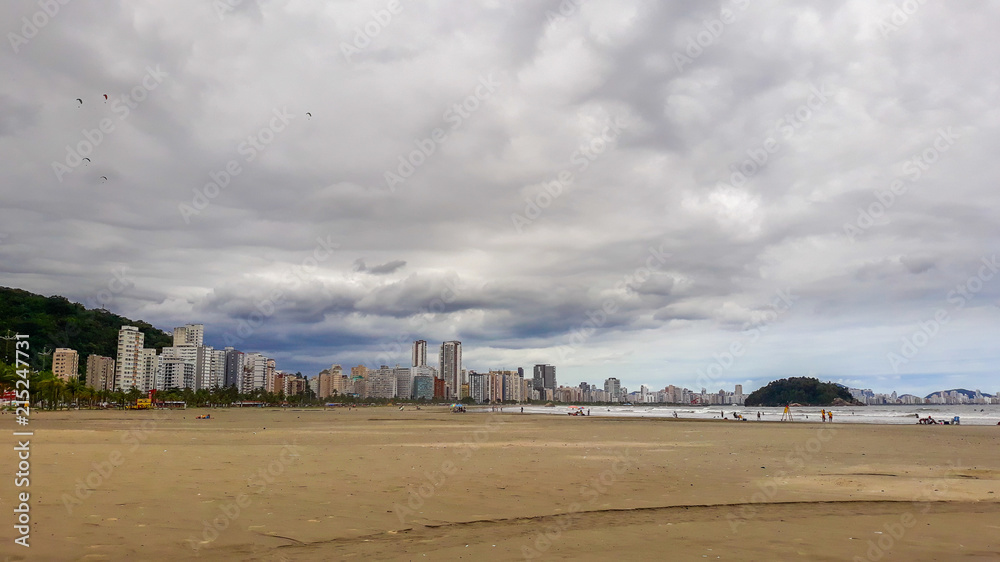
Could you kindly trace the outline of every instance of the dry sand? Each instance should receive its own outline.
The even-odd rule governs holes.
[[[9,524],[0,551],[12,560],[457,560],[563,559],[598,560],[1000,560],[1000,427],[795,424],[474,413],[453,414],[436,407],[417,411],[385,407],[354,410],[192,410],[173,412],[74,412],[32,413],[31,487],[33,525],[30,550],[14,545]],[[4,478],[2,510],[11,521],[12,478]],[[15,458],[9,446],[0,463],[13,477]],[[213,420],[196,420],[194,416],[211,412]]]

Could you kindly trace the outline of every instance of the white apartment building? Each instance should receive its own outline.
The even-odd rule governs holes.
[[[141,371],[142,367],[140,356],[144,343],[144,334],[134,326],[123,326],[119,331],[114,388],[125,391],[135,387],[141,387]]]
[[[366,383],[366,396],[373,398],[386,398],[390,399],[397,396],[397,377],[395,369],[384,366],[376,370],[368,372]]]
[[[242,393],[249,393],[257,389],[264,389],[266,383],[268,358],[260,353],[244,353],[243,369],[239,391]]]
[[[156,388],[156,380],[158,372],[159,362],[159,357],[154,349],[148,348],[140,349],[139,358],[138,389],[146,394],[151,390]]]
[[[159,390],[195,388],[195,366],[188,362],[178,357],[166,355],[161,357],[159,365],[159,373],[157,386]]]
[[[195,390],[206,389],[211,389],[224,386],[225,379],[226,359],[226,352],[223,350],[216,350],[210,346],[198,346],[196,354],[195,385]]]

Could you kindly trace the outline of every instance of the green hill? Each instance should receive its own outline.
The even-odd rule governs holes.
[[[60,347],[67,347],[76,350],[80,356],[80,373],[84,372],[87,356],[94,353],[115,358],[117,351],[118,330],[124,325],[134,325],[145,334],[145,347],[159,349],[172,344],[172,335],[160,330],[145,322],[132,320],[100,309],[91,309],[60,296],[47,297],[19,289],[0,287],[0,336],[17,333],[30,335],[32,365],[36,368],[43,368],[43,362],[50,360],[40,353]],[[14,341],[0,339],[1,360],[11,365],[14,361]],[[51,364],[45,363],[44,367],[49,368]]]
[[[847,404],[860,405],[850,394],[847,389],[837,384],[820,382],[818,379],[806,377],[794,377],[774,381],[750,394],[745,401],[746,406],[784,406],[789,404],[796,403],[806,406],[830,406]]]

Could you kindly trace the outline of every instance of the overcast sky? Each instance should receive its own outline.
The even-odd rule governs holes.
[[[1000,391],[998,368],[1000,158],[996,28],[1000,3],[903,2],[851,1],[631,1],[365,1],[203,0],[55,1],[47,15],[36,1],[0,3],[6,43],[0,50],[0,284],[67,298],[166,328],[204,322],[207,343],[273,355],[280,369],[312,375],[331,364],[408,364],[411,340],[426,339],[434,359],[441,340],[462,340],[466,369],[482,370],[554,363],[561,384],[598,383],[617,375],[626,387],[754,388],[778,377],[808,375],[865,388],[921,394],[952,387]]]

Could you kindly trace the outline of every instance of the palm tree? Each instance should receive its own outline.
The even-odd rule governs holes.
[[[66,392],[68,394],[71,403],[76,401],[81,393],[86,387],[78,378],[71,378],[70,380],[64,383]],[[77,403],[77,409],[79,406]]]
[[[124,408],[126,397],[124,392],[119,389],[114,390],[110,391],[108,397],[110,401],[115,404],[120,408]]]
[[[64,390],[65,383],[50,371],[37,372],[37,381],[32,381],[32,386],[36,391],[35,399],[39,401],[46,400],[48,409],[54,409],[58,406],[60,397]]]
[[[133,386],[126,392],[124,398],[126,402],[130,404],[135,405],[137,399],[141,398],[143,394],[138,388]]]
[[[85,386],[81,392],[79,398],[87,402],[88,409],[93,409],[94,403],[94,399],[97,393],[92,387]]]
[[[0,390],[14,389],[16,385],[16,381],[19,378],[13,365],[9,365],[5,363],[0,362]]]

